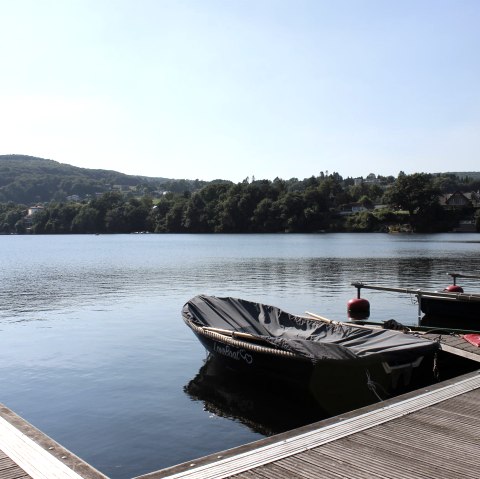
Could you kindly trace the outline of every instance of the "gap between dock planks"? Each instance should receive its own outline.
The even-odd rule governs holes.
[[[480,372],[475,372],[462,377],[447,381],[441,385],[407,394],[402,398],[395,399],[346,414],[339,418],[333,418],[317,425],[312,425],[254,443],[166,469],[140,476],[136,479],[221,479],[245,472],[312,449],[390,421],[401,418],[409,414],[480,388]]]

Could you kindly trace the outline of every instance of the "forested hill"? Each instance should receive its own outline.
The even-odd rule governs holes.
[[[47,202],[53,200],[63,201],[67,196],[76,195],[82,197],[110,191],[114,188],[131,189],[136,188],[142,192],[159,190],[178,191],[194,191],[204,186],[206,182],[186,180],[176,180],[164,178],[154,178],[130,175],[108,170],[81,168],[47,159],[24,155],[0,155],[0,202],[12,201],[16,203],[29,204],[37,202]]]

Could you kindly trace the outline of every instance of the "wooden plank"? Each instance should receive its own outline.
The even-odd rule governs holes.
[[[448,345],[454,347],[463,348],[467,348],[473,353],[480,354],[480,348],[479,348],[466,341],[462,336],[444,335],[440,337],[440,343]]]
[[[451,381],[443,386],[435,387],[417,395],[407,395],[407,399],[401,400],[370,408],[365,408],[367,412],[350,415],[346,414],[346,419],[331,422],[326,426],[317,429],[313,426],[302,433],[295,435],[290,433],[278,436],[272,440],[264,442],[260,441],[258,446],[244,449],[236,455],[234,450],[220,455],[224,458],[214,461],[205,460],[195,461],[198,466],[190,467],[188,463],[163,471],[159,471],[141,476],[142,479],[168,478],[173,479],[217,479],[232,476],[247,470],[262,466],[316,447],[333,442],[350,435],[406,415],[432,405],[480,387],[480,375],[473,373],[462,378]]]
[[[0,451],[0,479],[31,479],[16,463],[1,450]]]
[[[367,456],[357,456],[353,450],[351,453],[344,448],[349,446],[342,447],[343,441],[338,441],[338,443],[330,443],[322,447],[323,454],[333,457],[343,461],[343,470],[350,474],[354,478],[353,474],[360,468],[374,472],[381,471],[384,478],[398,477],[398,471],[402,470],[402,479],[418,479],[419,476],[404,468],[401,470],[401,464],[396,464],[389,460],[385,461],[375,455],[375,450]]]
[[[474,434],[469,434],[470,431],[456,430],[452,427],[445,427],[445,425],[440,426],[433,424],[428,420],[422,420],[415,415],[413,415],[407,419],[409,420],[401,421],[396,421],[386,426],[385,429],[389,431],[390,434],[400,434],[413,440],[418,436],[420,430],[424,432],[427,436],[426,440],[433,439],[437,441],[441,441],[445,439],[445,433],[448,432],[448,436],[452,442],[455,440],[459,441],[466,446],[470,444],[470,443],[478,447],[478,437]]]
[[[0,449],[33,479],[108,479],[107,477],[57,443],[0,403]]]
[[[447,440],[445,444],[440,443],[434,444],[425,441],[425,434],[421,434],[417,435],[417,440],[404,441],[403,438],[394,438],[390,435],[381,435],[377,429],[382,429],[381,427],[374,430],[366,431],[360,434],[361,439],[364,439],[366,444],[368,444],[373,448],[379,448],[387,450],[394,450],[408,457],[412,455],[442,465],[445,461],[445,457],[448,457],[448,467],[465,475],[471,474],[472,468],[476,469],[478,461],[477,456],[471,457],[471,461],[465,460],[464,455],[460,456],[452,453],[451,443]]]
[[[461,337],[453,336],[449,336],[440,341],[452,347],[460,347],[469,345],[470,343]]]
[[[470,404],[465,405],[459,404],[455,405],[455,403],[451,404],[452,409],[450,410],[443,408],[433,408],[430,410],[425,411],[417,415],[420,417],[429,417],[433,420],[440,421],[443,419],[459,425],[467,429],[474,428],[480,428],[480,424],[477,419],[475,422],[473,419],[478,417],[479,409],[477,404],[473,405],[474,410]]]
[[[432,450],[438,450],[441,454],[445,453],[447,457],[454,451],[462,455],[465,450],[475,450],[478,454],[478,446],[472,442],[462,441],[458,443],[463,445],[461,451],[457,448],[452,447],[448,448],[441,443],[446,440],[445,435],[437,434],[433,435],[429,433],[429,431],[415,429],[407,433],[399,429],[390,433],[395,434],[399,436],[403,436],[405,440],[409,440],[411,444],[415,444],[416,439],[420,436],[424,438],[424,445],[429,445]]]
[[[354,443],[362,443],[366,444],[373,454],[382,453],[386,456],[391,455],[393,464],[396,464],[395,455],[399,455],[403,458],[414,463],[419,470],[426,471],[430,470],[432,464],[436,464],[444,471],[451,476],[456,475],[462,475],[466,477],[471,477],[472,468],[451,456],[446,448],[444,454],[437,454],[439,447],[435,447],[425,448],[422,442],[423,431],[419,431],[416,441],[403,442],[394,441],[376,436],[365,431],[365,433],[348,438]],[[449,459],[445,461],[445,453]],[[443,438],[448,440],[448,437]]]
[[[394,423],[386,423],[377,427],[368,429],[313,450],[301,453],[294,457],[279,460],[276,464],[284,466],[290,461],[291,471],[297,470],[302,462],[310,462],[310,471],[325,470],[326,464],[333,465],[333,471],[341,471],[351,478],[377,477],[377,472],[381,471],[383,477],[398,478],[398,470],[402,469],[402,478],[432,477],[432,474],[439,478],[462,477],[469,478],[476,477],[477,463],[479,448],[477,439],[479,435],[475,433],[472,443],[474,447],[467,459],[464,453],[470,449],[460,442],[450,440],[448,428],[442,433],[440,442],[437,436],[425,446],[425,428],[414,428],[412,437],[396,436],[389,431],[383,437],[378,433]],[[429,420],[435,419],[437,411],[429,412],[437,406],[432,407],[413,413],[423,415],[427,413]],[[477,390],[466,394],[468,403],[480,398],[480,394]],[[466,401],[461,396],[439,404],[450,407],[450,401]],[[409,423],[412,416],[405,416],[395,422]],[[459,436],[462,437],[462,425],[457,423]],[[476,412],[477,420],[479,413],[477,406]],[[312,460],[317,455],[319,461]],[[394,456],[399,455],[400,461]],[[455,416],[454,412],[450,411],[451,415]],[[359,447],[365,449],[359,452]]]
[[[480,362],[480,349],[472,345],[462,338],[449,335],[441,335],[428,333],[422,336],[432,341],[439,341],[441,345],[442,350],[454,355],[460,356],[476,362]]]
[[[1,471],[0,474],[0,479],[32,479],[25,472],[20,469],[20,468],[17,467],[13,469],[9,471],[10,470]]]
[[[451,412],[458,415],[466,416],[469,418],[477,417],[478,413],[478,397],[474,396],[467,395],[463,395],[449,401],[452,407],[449,409],[442,403],[435,405],[435,409],[441,412]]]
[[[321,471],[325,473],[327,478],[332,477],[349,477],[350,466],[344,462],[326,455],[318,454],[318,450],[310,450],[295,456],[282,459],[276,463],[284,467],[288,467],[294,470],[295,469],[309,473],[315,478],[315,474]],[[385,479],[385,476],[377,471],[373,471],[358,467],[356,470],[356,477],[359,479]]]
[[[232,479],[266,479],[264,475],[262,475],[257,471],[259,470],[248,470],[250,471],[245,471],[237,475],[233,476],[232,475]]]
[[[302,476],[295,473],[293,474],[286,470],[278,466],[269,464],[268,466],[262,466],[252,471],[255,475],[254,477],[261,479],[303,479]],[[236,479],[242,477],[243,473],[231,477],[231,479],[235,478]]]
[[[450,427],[457,429],[457,428],[466,431],[470,430],[479,432],[480,428],[480,424],[478,420],[478,404],[476,407],[477,414],[472,413],[472,411],[458,406],[458,410],[450,410],[442,408],[437,408],[430,410],[418,415],[420,417],[424,417],[431,420],[440,421],[443,419],[447,421]],[[453,404],[451,408],[455,407]]]
[[[376,479],[388,479],[390,476],[386,470],[379,468],[372,470],[371,465],[366,465],[357,463],[353,464],[344,458],[340,457],[335,457],[327,452],[329,451],[324,450],[324,447],[318,448],[309,452],[312,457],[312,464],[317,464],[317,467],[321,468],[323,463],[329,460],[338,464],[337,469],[343,471],[348,475],[354,470],[357,479],[371,478]],[[313,458],[315,458],[315,463],[313,462]],[[326,446],[328,449],[328,444]]]
[[[231,479],[269,479],[264,476],[265,475],[260,474],[258,470],[250,470],[231,477],[233,478]]]
[[[2,456],[0,456],[0,470],[8,465],[9,466],[12,461],[11,460],[8,456],[4,455]]]
[[[295,468],[282,467],[282,465],[278,463],[271,463],[262,467],[263,474],[270,479],[322,479],[323,476],[320,471],[316,473],[311,470],[306,469],[301,467]],[[341,479],[341,476],[330,476],[334,479]]]
[[[441,347],[443,351],[445,351],[455,355],[469,359],[473,361],[480,362],[480,355],[475,352],[467,351],[453,347],[447,344],[442,343]]]
[[[418,428],[428,431],[429,434],[443,434],[448,431],[448,435],[452,440],[456,438],[465,442],[469,442],[470,437],[472,441],[477,440],[478,443],[480,428],[476,425],[467,426],[465,423],[463,428],[456,428],[454,423],[448,418],[431,416],[425,417],[420,414],[416,414],[409,418],[409,423],[404,425],[407,427]]]
[[[345,472],[341,469],[337,467],[331,467],[326,461],[321,468],[312,466],[312,464],[302,459],[303,453],[295,456],[287,458],[284,458],[274,463],[263,466],[268,470],[274,466],[278,466],[282,467],[287,471],[292,474],[296,472],[300,473],[301,477],[305,479],[329,478],[336,479],[341,479],[345,477]]]
[[[336,442],[328,444],[325,448],[326,453],[336,453],[338,456],[347,458],[354,467],[358,464],[371,467],[373,471],[382,469],[393,477],[397,477],[400,470],[402,479],[410,477],[430,479],[434,477],[437,479],[451,479],[452,476],[450,471],[446,472],[442,465],[436,465],[432,463],[424,463],[411,455],[405,456],[395,451],[386,451],[353,441],[351,437],[349,437]]]
[[[19,431],[4,419],[0,417],[0,448],[17,464],[34,479],[82,479],[82,477],[59,461],[24,434]]]

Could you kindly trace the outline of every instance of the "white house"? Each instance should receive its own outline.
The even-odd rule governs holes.
[[[35,205],[37,206],[33,206],[29,208],[28,207],[28,212],[27,216],[32,216],[39,212],[44,210],[44,207],[41,205]]]

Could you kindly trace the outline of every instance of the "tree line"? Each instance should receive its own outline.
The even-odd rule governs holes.
[[[66,234],[154,232],[163,233],[309,233],[328,231],[341,231],[362,232],[385,231],[390,225],[407,224],[415,231],[434,232],[451,230],[462,217],[476,214],[473,208],[454,211],[447,210],[439,204],[439,195],[447,191],[480,189],[480,182],[448,175],[435,175],[420,173],[409,175],[400,172],[398,178],[369,175],[370,181],[356,182],[351,178],[344,179],[337,173],[321,174],[304,179],[246,180],[239,183],[218,180],[210,183],[196,191],[170,192],[158,200],[146,195],[139,197],[127,197],[119,192],[107,192],[97,198],[80,202],[50,202],[40,211],[30,217],[25,217],[28,206],[11,202],[0,204],[0,233]],[[363,207],[354,215],[348,208],[352,204]]]
[[[195,180],[156,178],[128,175],[114,171],[82,168],[56,162],[56,161],[23,155],[0,155],[0,202],[31,203],[35,202],[66,201],[67,197],[74,195],[84,198],[94,196],[98,193],[110,191],[114,185],[131,190],[131,195],[148,193],[153,195],[158,190],[182,193],[184,191],[195,191],[206,185],[205,181]]]

